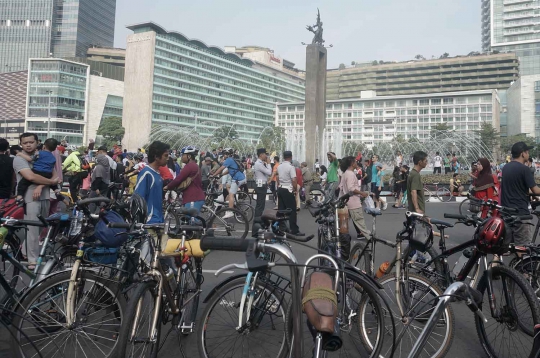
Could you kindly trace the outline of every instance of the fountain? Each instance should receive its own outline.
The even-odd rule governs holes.
[[[319,129],[316,125],[316,140],[315,147],[316,159],[318,159],[321,164],[327,165],[327,157],[326,153],[330,151],[335,152],[337,157],[341,158],[342,154],[343,140],[343,135],[340,129],[328,130],[327,128],[323,129],[323,134],[319,137]],[[306,140],[306,134],[304,129],[295,128],[286,130],[286,146],[285,150],[290,150],[293,154],[293,158],[301,162],[306,160],[306,155],[307,145],[309,145]],[[322,143],[318,143],[318,138],[322,138]]]

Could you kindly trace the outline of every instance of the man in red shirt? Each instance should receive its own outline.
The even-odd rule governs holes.
[[[296,191],[296,199],[297,211],[300,211],[301,206],[300,193],[301,188],[303,188],[303,178],[302,173],[299,162],[295,160],[293,164],[295,168],[297,181],[297,187],[300,189]]]

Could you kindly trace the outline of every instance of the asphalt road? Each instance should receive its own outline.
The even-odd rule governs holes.
[[[455,316],[455,335],[452,347],[447,356],[452,358],[475,357],[482,357],[486,356],[479,342],[475,328],[473,314],[462,304],[453,304]],[[402,228],[405,210],[394,209],[389,206],[382,216],[377,217],[377,235],[388,240],[393,240],[397,232]],[[218,269],[230,263],[243,263],[245,259],[243,254],[226,252],[213,252],[203,262],[203,268],[210,271]],[[458,225],[448,231],[450,238],[447,242],[448,249],[470,239],[473,233],[472,228]],[[432,217],[442,219],[444,213],[458,213],[458,203],[428,203],[426,211]],[[299,225],[302,231],[308,234],[316,234],[316,224],[307,210],[302,210],[299,214]],[[176,357],[182,357],[178,351],[178,339],[171,334],[159,356],[163,358]],[[182,344],[187,357],[197,357],[198,353],[195,335],[182,338]],[[220,278],[209,272],[204,274],[203,297],[219,282],[227,277],[224,273]],[[376,267],[381,263],[392,258],[396,254],[389,248],[379,245],[377,249],[377,254],[375,259]],[[293,244],[293,251],[301,263],[316,252],[305,247]],[[448,259],[451,268],[460,255],[456,255]],[[365,220],[370,229],[372,224],[372,218],[370,217]],[[311,245],[316,246],[316,240],[312,240]],[[267,202],[267,208],[273,203]],[[200,312],[204,309],[203,303]],[[439,242],[436,238],[435,245]],[[236,271],[232,274],[241,273]]]

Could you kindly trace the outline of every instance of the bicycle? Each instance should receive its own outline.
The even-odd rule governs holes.
[[[265,336],[264,340],[253,342],[260,346],[271,340],[277,343],[269,343],[268,347],[279,347],[263,352],[267,356],[286,357],[290,351],[293,357],[304,357],[302,319],[300,307],[300,284],[297,261],[289,246],[285,244],[285,237],[280,238],[270,233],[263,239],[249,239],[240,241],[229,238],[206,236],[201,240],[201,249],[207,249],[246,252],[246,264],[232,264],[237,268],[246,269],[252,272],[260,273],[260,277],[267,277],[263,274],[275,266],[289,266],[291,273],[290,285],[291,305],[289,318],[285,319],[276,313],[285,311],[282,306],[287,304],[283,297],[283,293],[273,285],[266,285],[263,280],[259,281],[254,285],[256,296],[265,302],[263,310],[246,310],[245,302],[235,304],[241,297],[240,292],[249,287],[246,281],[237,279],[221,287],[208,303],[201,319],[204,324],[199,340],[199,351],[202,357],[215,357],[205,344],[211,340],[206,336],[214,332],[212,328],[215,321],[212,314],[213,310],[226,311],[218,317],[233,317],[231,328],[227,331],[221,327],[220,331],[223,338],[223,332],[231,332],[231,338],[222,339],[219,348],[225,354],[230,353],[237,346],[237,340],[258,331],[259,325],[248,325],[254,320],[253,316],[266,319],[275,322],[275,329],[278,335]],[[347,280],[356,290],[373,299],[373,311],[378,313],[378,319],[379,325],[375,329],[380,331],[382,327],[382,312],[375,286],[364,276],[351,270],[347,275]],[[319,332],[314,332],[309,339],[314,343],[313,351],[316,357],[326,356],[330,349],[338,349],[342,342],[332,334]],[[336,262],[331,256],[319,254],[313,256],[306,261],[306,268],[311,261],[323,258],[332,263],[332,267],[325,267],[333,272],[341,272]],[[260,254],[275,254],[285,259],[286,263],[282,264],[258,258]],[[240,344],[247,352],[248,356],[257,355],[260,350],[256,346],[244,344],[243,338]],[[238,327],[238,316],[242,310],[251,312],[244,325]],[[288,334],[287,347],[283,346],[284,333]],[[335,277],[333,284],[338,285],[340,279]],[[286,333],[284,325],[289,321]],[[304,352],[312,356],[310,350]],[[239,291],[236,295],[230,292]],[[231,266],[227,266],[218,271],[223,270]],[[224,325],[221,318],[219,324]],[[250,302],[261,301],[256,299]]]
[[[142,281],[134,290],[130,297],[127,309],[134,314],[127,317],[120,330],[118,341],[118,357],[123,357],[127,355],[131,357],[156,357],[166,338],[161,342],[161,329],[163,324],[172,321],[172,327],[167,336],[174,330],[185,334],[192,333],[201,291],[200,287],[203,281],[201,264],[204,253],[198,258],[192,258],[187,253],[186,243],[193,233],[204,233],[204,226],[180,225],[175,228],[176,234],[169,233],[170,237],[175,238],[180,237],[181,241],[174,254],[180,257],[176,262],[180,264],[180,273],[176,275],[163,261],[164,255],[162,251],[164,224],[137,224],[137,235],[145,235],[145,230],[155,231],[155,237],[149,240],[152,257],[149,270],[142,276]],[[111,223],[110,227],[121,228],[131,228],[130,225]],[[187,211],[188,215],[195,216],[197,211]]]
[[[424,184],[423,189],[425,200],[427,202],[429,202],[430,198],[434,195],[442,202],[450,202],[453,196],[449,189],[445,187],[441,186],[439,186],[439,183],[434,183],[432,184]]]

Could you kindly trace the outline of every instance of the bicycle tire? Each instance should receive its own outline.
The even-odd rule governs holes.
[[[93,283],[87,293],[79,297],[85,299],[95,297],[98,301],[92,301],[83,307],[84,301],[76,303],[78,320],[75,329],[69,329],[65,323],[65,313],[61,308],[66,306],[66,301],[59,305],[53,302],[55,298],[65,299],[65,292],[70,281],[71,271],[62,271],[50,276],[31,288],[17,309],[13,324],[17,331],[25,331],[28,335],[33,337],[34,344],[46,344],[40,349],[43,357],[50,357],[57,353],[57,347],[69,346],[75,349],[72,355],[85,356],[81,351],[83,338],[93,337],[85,341],[92,347],[99,343],[100,356],[115,358],[118,347],[117,335],[126,317],[126,301],[119,284],[106,279],[90,271],[81,270],[79,274],[79,292],[83,292],[87,283]],[[12,345],[12,352],[14,357],[21,358],[25,357],[24,348],[24,340],[19,335]],[[37,335],[33,335],[23,326],[28,323],[39,326],[38,332],[47,332],[47,343],[40,340]],[[76,345],[74,339],[71,344],[67,335],[76,335],[80,345]],[[51,336],[53,340],[60,339],[58,343],[49,345]],[[104,336],[100,338],[97,334],[102,328]],[[63,329],[65,334],[56,334]],[[96,316],[101,311],[102,317]],[[105,347],[111,340],[110,347]],[[99,325],[106,324],[105,329]],[[94,319],[99,323],[92,323]],[[52,351],[48,347],[55,347]],[[44,300],[38,300],[43,296]],[[53,323],[47,326],[47,322]],[[84,330],[85,334],[81,334]]]
[[[452,195],[449,189],[445,187],[439,187],[437,191],[437,195],[438,199],[442,202],[450,202],[452,198]]]
[[[244,203],[250,205],[252,204],[252,199],[251,194],[250,196],[248,192],[240,191],[236,194],[236,199],[237,203]]]
[[[131,333],[135,330],[136,336],[139,341],[151,341],[151,337],[141,337],[141,329],[150,335],[151,330],[151,323],[153,319],[153,311],[156,300],[161,299],[160,297],[157,297],[156,292],[158,285],[157,281],[140,282],[135,289],[130,295],[130,300],[127,309],[130,313],[127,318],[120,331],[118,341],[118,357],[129,357],[134,358],[141,357],[156,358],[159,350],[160,343],[163,313],[158,314],[158,318],[156,326],[157,334],[156,338],[149,350],[147,355],[135,355],[132,344]],[[140,310],[143,315],[148,307],[149,314],[148,321],[136,321],[139,302],[141,306]],[[151,297],[151,302],[154,302],[154,306],[144,305],[143,300],[147,291]],[[145,323],[148,323],[148,329],[145,329]],[[146,344],[143,348],[143,354],[146,350]],[[165,309],[162,301],[161,310]],[[138,317],[143,318],[142,315]]]
[[[366,243],[360,242],[355,244],[352,248],[350,252],[349,261],[350,264],[366,273],[371,276],[374,276],[375,272],[375,268],[370,267],[371,265],[371,259],[372,257],[370,248],[364,251],[365,246],[366,248]],[[359,256],[362,252],[363,250],[363,255]]]
[[[244,213],[248,221],[248,223],[252,221],[254,216],[254,207],[246,203],[237,203],[235,207],[237,209]],[[238,222],[243,223],[243,218],[240,216],[235,216],[235,217]]]
[[[323,191],[318,189],[311,189],[309,195],[309,200],[313,201],[311,202],[316,202],[321,203],[325,201],[325,195]]]
[[[361,350],[358,348],[364,348],[359,342],[360,326],[359,321],[361,305],[364,300],[373,314],[377,323],[369,323],[371,325],[376,324],[375,331],[378,331],[379,337],[382,337],[382,331],[384,324],[384,312],[380,300],[381,296],[377,292],[374,285],[370,282],[364,279],[357,273],[350,271],[345,272],[347,292],[344,296],[346,300],[338,300],[338,317],[345,301],[348,310],[344,316],[338,318],[336,324],[341,324],[338,329],[343,345],[339,350],[332,352],[326,351],[325,357],[332,358],[345,356],[364,357],[367,355],[371,358],[379,356],[383,344],[382,339],[374,350]],[[313,357],[312,347],[314,340],[310,328],[305,323],[303,333],[304,347],[303,358]],[[289,305],[287,312],[287,342],[289,347],[291,346],[293,325],[292,306]],[[339,297],[343,291],[342,282],[338,286]],[[308,322],[307,318],[303,312],[302,322]],[[344,275],[340,275],[341,280]]]
[[[513,266],[511,262],[509,267],[512,267],[522,274],[531,286],[537,297],[540,299],[540,256],[530,256],[528,257],[524,257],[518,261]]]
[[[429,202],[432,195],[431,191],[424,187],[423,189],[424,197],[426,203]]]
[[[532,335],[532,327],[540,323],[540,308],[537,297],[523,275],[514,269],[503,265],[491,267],[493,292],[497,305],[503,303],[505,294],[509,294],[508,289],[508,282],[504,294],[499,295],[495,293],[495,283],[500,282],[504,285],[504,281],[510,279],[522,291],[524,299],[531,309],[524,313],[524,317],[520,318],[513,306],[509,309],[513,311],[505,312],[510,308],[506,307],[504,311],[506,315],[498,319],[493,318],[486,324],[475,314],[475,322],[477,333],[485,353],[490,357],[496,358],[515,357],[527,357],[532,356],[534,340]],[[492,326],[494,324],[501,324],[505,332],[515,332],[518,339],[512,344],[508,343],[509,351],[507,355],[495,352],[493,345],[486,336],[486,325]],[[489,307],[488,294],[484,294],[487,288],[488,282],[488,276],[485,272],[478,285],[478,290],[483,294],[484,300],[478,308],[485,312],[486,317],[491,316],[491,311]],[[497,334],[496,342],[509,342],[509,338]],[[511,295],[513,299],[511,305],[516,306],[516,292],[512,292]],[[496,344],[502,348],[506,348],[506,344]],[[501,312],[504,307],[498,307]],[[524,330],[530,330],[530,332],[524,332]],[[517,322],[514,321],[517,315]],[[502,319],[504,322],[497,322]]]
[[[12,289],[16,289],[20,275],[20,271],[18,267],[14,266],[11,262],[7,261],[2,258],[0,262],[0,274],[5,278],[9,285]],[[5,239],[3,245],[0,249],[4,250],[8,254],[14,259],[20,262],[22,259],[22,253],[20,247],[21,246],[18,239],[14,234],[10,233]],[[0,298],[4,297],[6,292],[2,286],[0,286]]]
[[[409,328],[405,335],[409,337],[398,342],[395,351],[405,353],[410,351],[413,345],[423,328],[418,326],[418,323],[426,320],[431,314],[430,308],[433,308],[438,302],[430,300],[443,294],[442,290],[425,277],[414,273],[409,273],[407,283],[413,287],[409,286],[407,291],[411,291],[411,297],[405,298],[407,300],[418,304],[417,309],[422,310],[426,307],[425,311],[418,312],[408,318],[413,317],[417,325]],[[450,348],[454,337],[454,314],[451,306],[447,306],[443,318],[446,323],[447,328],[444,335],[440,334],[436,329],[440,328],[440,324],[435,327],[432,336],[438,337],[443,335],[444,339],[441,344],[428,343],[424,346],[422,357],[440,358],[445,356]],[[388,274],[378,279],[378,281],[384,288],[386,298],[392,301],[395,306],[395,274]],[[374,346],[370,339],[370,330],[362,325],[360,327],[360,338],[366,349],[370,349]],[[396,334],[399,336],[405,328],[402,324],[402,319],[400,314],[396,310],[391,308],[393,313],[388,312],[384,314],[395,318],[396,328]],[[379,357],[390,357],[393,348],[384,336],[383,347]],[[428,290],[431,296],[422,301],[414,300],[415,294],[424,292],[424,296]],[[367,308],[360,311],[365,314],[369,313]],[[389,331],[389,327],[385,329],[386,335]],[[361,316],[359,320],[364,321],[364,316]],[[434,352],[426,350],[431,348]],[[415,297],[422,297],[422,293],[421,295]]]
[[[459,214],[462,215],[467,215],[469,214],[468,209],[468,207],[470,203],[470,199],[468,198],[467,198],[461,202],[459,206]]]
[[[201,258],[191,258],[181,269],[181,277],[179,291],[180,297],[179,302],[179,306],[182,312],[180,322],[180,327],[182,334],[187,335],[193,332],[195,326],[200,297],[200,290],[203,280],[202,275]],[[184,308],[184,302],[188,302]],[[190,326],[192,327],[189,329],[184,327]]]
[[[241,333],[237,330],[239,313],[238,311],[242,293],[244,289],[246,278],[242,276],[235,279],[222,286],[210,299],[201,315],[200,322],[197,326],[197,342],[200,358],[219,358],[221,353],[225,357],[230,357],[231,348],[227,349],[229,344],[243,343],[244,349],[240,349],[234,357],[247,358],[258,356],[285,358],[288,352],[286,341],[286,320],[287,304],[280,291],[270,291],[268,286],[258,280],[256,286],[260,295],[258,299],[253,300],[254,304],[263,302],[264,310],[259,307],[251,310],[252,314],[261,314],[259,323],[248,330],[244,328]],[[225,332],[230,332],[230,339],[223,339]],[[214,328],[214,314],[219,317],[215,319],[218,328]],[[212,339],[214,332],[221,338]],[[219,315],[219,310],[225,310],[224,314]],[[264,329],[267,325],[271,325],[270,330]],[[269,342],[275,338],[277,343]],[[283,333],[279,333],[280,328]]]
[[[222,208],[215,212],[207,223],[207,227],[210,229],[214,229],[215,236],[235,236],[241,239],[245,239],[249,232],[249,222],[244,213],[237,209],[226,207],[228,208]],[[235,218],[239,216],[242,218],[241,222]],[[229,211],[230,215],[228,218],[224,218]],[[217,226],[222,225],[224,226]]]

